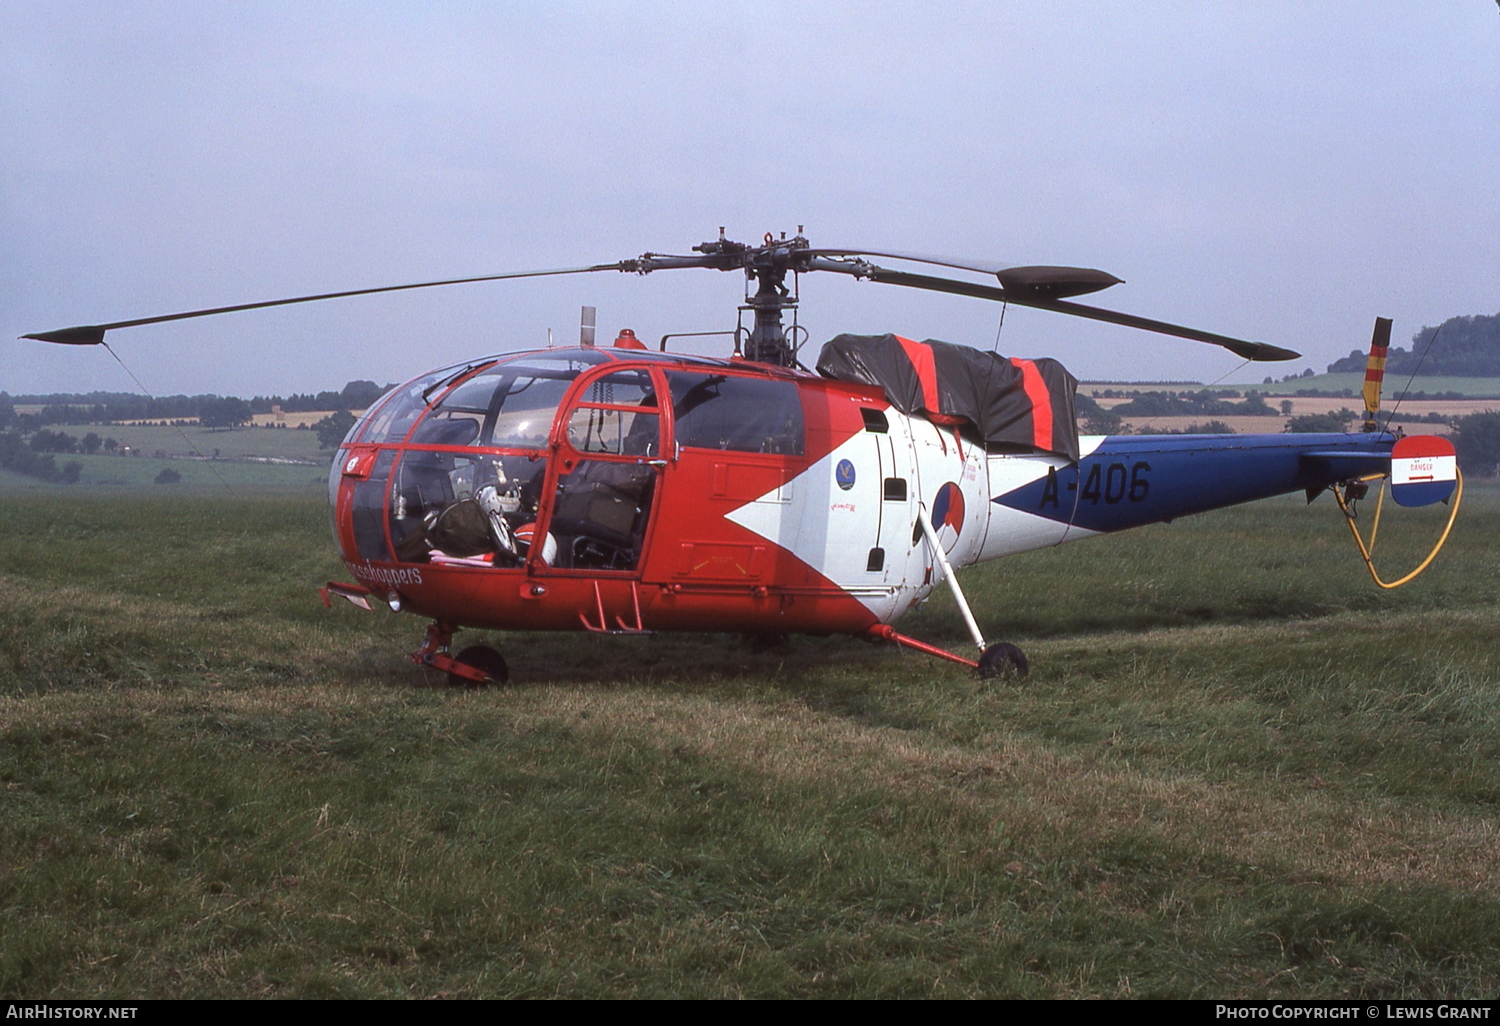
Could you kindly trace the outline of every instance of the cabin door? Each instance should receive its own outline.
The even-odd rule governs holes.
[[[661,426],[655,385],[650,370],[636,369],[604,373],[583,385],[564,415],[550,513],[544,526],[543,559],[533,563],[542,571],[620,572],[638,575],[645,558],[661,472],[666,462],[661,456]]]

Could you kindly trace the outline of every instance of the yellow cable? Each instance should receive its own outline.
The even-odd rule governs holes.
[[[1428,567],[1444,545],[1456,520],[1463,492],[1463,479],[1461,471],[1456,471],[1456,487],[1447,524],[1433,549],[1422,563],[1400,580],[1390,583],[1382,582],[1373,565],[1372,555],[1386,483],[1382,481],[1381,490],[1377,498],[1377,509],[1372,529],[1370,545],[1367,547],[1356,526],[1354,516],[1350,511],[1341,492],[1337,486],[1332,489],[1339,506],[1345,516],[1371,577],[1378,586],[1388,590],[1397,588],[1411,581]]]
[[[1383,505],[1383,501],[1388,481],[1382,474],[1380,487],[1377,496],[1376,510],[1371,527],[1371,534],[1368,544],[1368,554],[1372,560],[1376,543]]]

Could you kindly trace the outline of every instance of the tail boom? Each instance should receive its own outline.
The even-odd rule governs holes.
[[[1304,491],[1310,499],[1336,482],[1389,472],[1395,436],[1385,432],[1254,435],[1155,435],[1081,438],[1083,454],[1076,466],[1051,459],[1025,483],[991,496],[991,524],[981,560],[1067,540],[1156,523],[1278,495]],[[991,480],[1016,480],[1015,468],[993,467],[994,463],[1023,457],[991,456]]]

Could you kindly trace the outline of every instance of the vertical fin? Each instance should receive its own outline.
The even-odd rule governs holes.
[[[1364,431],[1373,431],[1377,430],[1376,417],[1380,408],[1381,391],[1392,325],[1392,319],[1376,317],[1368,359],[1363,390],[1365,409]]]

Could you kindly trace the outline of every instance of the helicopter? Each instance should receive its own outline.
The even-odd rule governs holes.
[[[1028,659],[1016,645],[986,640],[958,583],[956,567],[1283,494],[1333,491],[1346,515],[1375,479],[1390,479],[1393,498],[1403,506],[1447,502],[1462,483],[1447,439],[1394,434],[1375,423],[1391,321],[1377,318],[1367,375],[1364,429],[1355,433],[1080,436],[1075,415],[1076,379],[1056,360],[1009,358],[961,345],[894,335],[834,337],[809,369],[799,359],[809,333],[797,322],[801,275],[818,272],[1052,311],[1220,346],[1252,362],[1295,359],[1294,351],[1071,301],[1122,282],[1097,268],[1001,265],[879,250],[813,247],[799,228],[795,237],[766,235],[758,246],[719,237],[680,255],[648,253],[618,262],[325,293],[23,335],[63,344],[100,344],[109,330],[260,308],[446,285],[613,271],[641,275],[672,269],[742,271],[748,284],[735,331],[667,334],[654,351],[627,328],[608,346],[598,345],[592,308],[585,307],[579,346],[487,355],[425,373],[389,391],[363,413],[338,447],[327,482],[335,542],[353,581],[326,583],[319,591],[371,611],[375,602],[431,621],[413,660],[467,686],[506,682],[510,675],[502,653],[486,644],[453,649],[458,630],[574,630],[619,636],[675,631],[842,635],[893,643],[967,666],[986,677],[1028,673]],[[946,583],[976,648],[970,659],[898,632],[893,623]],[[716,359],[667,350],[672,337],[732,334],[733,353]],[[985,276],[983,281],[888,268],[879,259]]]

